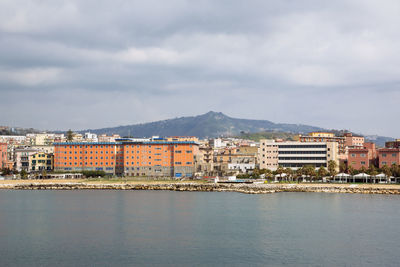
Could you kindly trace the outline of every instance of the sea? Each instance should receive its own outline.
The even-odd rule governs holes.
[[[73,191],[36,191],[0,190],[0,266],[400,266],[400,196],[392,195],[339,194],[327,193],[279,193],[254,195],[229,192],[122,191],[77,190]]]

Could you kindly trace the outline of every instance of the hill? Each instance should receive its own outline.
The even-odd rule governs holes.
[[[210,138],[222,136],[237,136],[243,133],[272,132],[300,133],[304,134],[313,131],[323,131],[323,128],[313,126],[298,124],[292,124],[276,123],[266,120],[239,119],[230,117],[220,112],[215,112],[211,111],[203,115],[177,118],[141,124],[114,127],[98,129],[89,129],[80,132],[85,132],[89,131],[98,134],[118,134],[122,136],[149,137],[154,135],[163,136],[196,136],[200,138]]]

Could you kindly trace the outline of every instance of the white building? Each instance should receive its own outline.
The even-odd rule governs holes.
[[[306,142],[308,143],[300,142],[276,142],[273,140],[261,140],[260,143],[259,153],[258,157],[261,169],[266,168],[264,169],[276,170],[279,166],[296,170],[306,165],[312,165],[318,168],[323,166],[327,169],[329,160],[335,161],[339,166],[338,157],[338,142]]]
[[[85,141],[90,142],[98,142],[98,138],[97,134],[92,133],[88,132],[84,134],[84,137]]]

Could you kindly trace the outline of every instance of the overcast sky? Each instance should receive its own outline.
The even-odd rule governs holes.
[[[0,125],[31,127],[42,129],[82,129],[131,124],[204,113],[211,110],[220,111],[232,117],[270,120],[274,122],[300,123],[329,128],[348,129],[362,133],[400,137],[400,0],[303,1],[299,0],[259,1],[211,0],[186,1],[182,0],[111,1],[97,0],[0,0]]]

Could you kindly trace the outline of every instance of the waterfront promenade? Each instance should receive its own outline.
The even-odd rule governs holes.
[[[382,194],[400,194],[400,184],[329,184],[307,183],[292,183],[244,184],[227,184],[209,183],[202,181],[144,181],[130,180],[126,181],[122,180],[26,180],[6,180],[0,182],[0,189],[19,190],[158,190],[181,191],[225,192],[237,192],[251,194],[260,194],[284,192],[315,192],[338,193]]]

